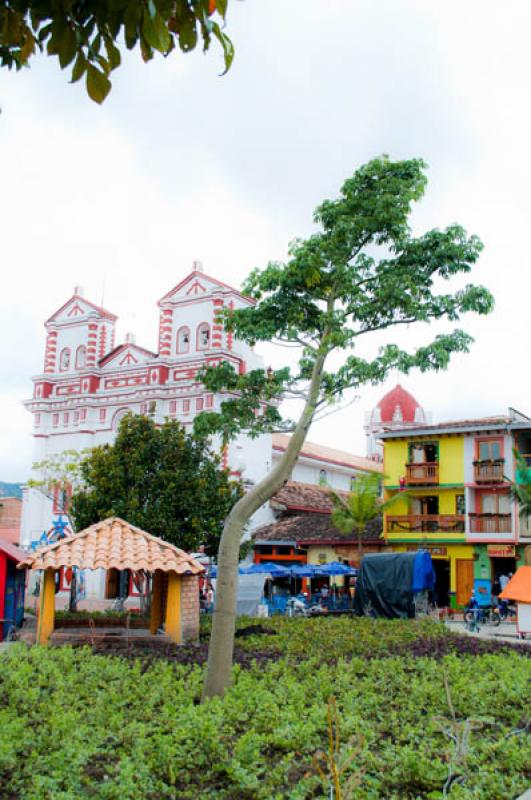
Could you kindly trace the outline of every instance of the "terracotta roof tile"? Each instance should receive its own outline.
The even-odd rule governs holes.
[[[311,511],[327,514],[331,512],[333,505],[330,489],[328,487],[294,481],[289,481],[272,497],[270,502],[273,508]],[[341,496],[347,496],[347,492],[340,491],[336,493]]]
[[[83,569],[123,569],[155,571],[157,569],[167,572],[173,571],[179,574],[198,574],[204,571],[204,567],[183,550],[132,525],[119,518],[110,518],[97,523],[78,533],[47,546],[40,548],[34,553],[27,554],[18,567],[27,566],[33,569],[58,568],[62,566],[76,566]]]
[[[257,528],[252,534],[256,542],[265,541],[289,541],[302,545],[312,543],[318,544],[331,542],[348,544],[357,543],[357,536],[353,534],[349,536],[343,535],[332,525],[329,514],[302,514],[297,516],[285,517],[274,523]],[[363,537],[363,543],[382,541],[381,537],[382,529],[382,518],[378,517],[367,524]]]

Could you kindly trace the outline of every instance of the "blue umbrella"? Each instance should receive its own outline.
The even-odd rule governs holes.
[[[292,577],[315,577],[318,573],[315,566],[310,564],[306,564],[290,568],[291,573]]]
[[[241,574],[270,574],[277,577],[290,577],[290,570],[277,564],[270,562],[266,562],[264,563],[257,563],[247,568],[241,568]]]
[[[355,570],[351,567],[340,562],[330,562],[330,563],[318,566],[320,576],[321,575],[336,576],[357,574],[357,570]]]

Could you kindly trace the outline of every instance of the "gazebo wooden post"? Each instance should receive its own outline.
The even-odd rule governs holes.
[[[168,589],[166,611],[165,632],[174,643],[181,643],[181,577],[175,572],[171,570],[168,574]]]
[[[55,613],[55,569],[49,568],[43,571],[43,578],[41,586],[37,636],[37,644],[47,644],[54,629]]]
[[[153,574],[151,605],[150,632],[152,634],[156,634],[163,620],[162,609],[162,582],[163,574],[161,570],[156,570]]]

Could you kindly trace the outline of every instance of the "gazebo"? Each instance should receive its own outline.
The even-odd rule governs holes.
[[[47,644],[54,629],[55,619],[55,573],[62,567],[77,567],[84,570],[109,569],[143,571],[151,573],[153,578],[150,626],[150,633],[155,635],[164,620],[165,634],[176,644],[190,638],[197,638],[199,626],[199,599],[198,576],[204,572],[204,567],[183,550],[134,526],[114,516],[97,523],[76,534],[38,549],[35,553],[28,554],[18,565],[18,569],[25,568],[44,571],[41,587],[36,643]]]

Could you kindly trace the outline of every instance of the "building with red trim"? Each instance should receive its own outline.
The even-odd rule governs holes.
[[[80,287],[45,323],[46,337],[42,372],[33,377],[33,396],[24,404],[33,417],[34,462],[42,461],[67,450],[78,451],[113,442],[121,418],[127,413],[148,414],[159,424],[167,418],[179,420],[189,430],[197,413],[218,409],[228,394],[208,392],[196,376],[203,367],[228,361],[239,374],[263,366],[263,360],[247,344],[238,340],[224,328],[219,314],[224,310],[250,307],[253,301],[225,283],[205,274],[199,262],[194,262],[193,270],[159,300],[158,348],[155,352],[136,343],[133,334],[128,334],[122,342],[116,340],[116,315],[85,298]],[[381,465],[351,454],[307,442],[293,471],[293,478],[306,483],[328,485],[338,490],[348,490],[359,471],[381,471]],[[249,486],[261,479],[284,452],[288,436],[265,434],[254,440],[242,434],[222,451],[223,463]],[[20,541],[22,546],[29,547],[53,527],[52,519],[63,510],[67,499],[58,492],[50,499],[40,489],[25,487]],[[104,574],[86,573],[86,595],[104,599],[106,592]],[[267,503],[253,518],[252,527],[274,521],[275,516]]]

